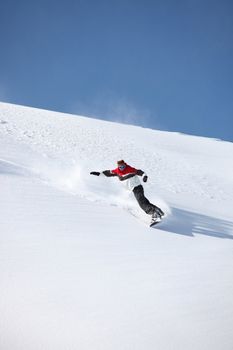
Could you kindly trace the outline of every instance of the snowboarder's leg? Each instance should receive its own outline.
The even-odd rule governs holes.
[[[155,211],[159,216],[163,217],[165,214],[164,213],[159,207],[155,206]]]
[[[139,206],[149,215],[158,214],[158,216],[159,216],[163,215],[160,213],[163,213],[160,208],[156,207],[154,204],[150,203],[148,199],[144,196],[144,190],[142,185],[138,185],[140,186],[136,186],[133,190],[133,192],[137,201],[138,201]]]

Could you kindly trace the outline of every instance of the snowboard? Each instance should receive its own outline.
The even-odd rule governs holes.
[[[158,218],[154,220],[153,218],[149,226],[152,227],[160,223],[161,223],[162,219],[161,218]]]

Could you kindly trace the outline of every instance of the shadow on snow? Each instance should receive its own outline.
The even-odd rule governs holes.
[[[233,222],[220,219],[213,217],[200,214],[176,208],[172,208],[172,214],[166,218],[164,220],[159,226],[155,226],[155,228],[160,230],[167,231],[174,233],[188,236],[193,237],[198,234],[220,238],[227,239],[233,239]]]

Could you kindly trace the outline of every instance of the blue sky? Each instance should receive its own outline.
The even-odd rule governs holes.
[[[157,1],[145,0],[93,0],[59,1],[9,0],[0,2],[0,100],[8,102],[65,112],[97,117],[109,120],[132,123],[148,127],[218,138],[233,141],[233,1],[219,0],[161,0]]]

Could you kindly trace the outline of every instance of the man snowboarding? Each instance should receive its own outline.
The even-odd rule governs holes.
[[[89,174],[98,176],[102,174],[108,177],[117,176],[119,180],[123,182],[129,190],[133,191],[135,197],[140,207],[148,214],[152,216],[151,226],[156,223],[159,222],[164,215],[163,211],[155,205],[149,202],[149,200],[145,197],[144,193],[144,189],[142,185],[138,176],[142,176],[143,182],[147,182],[148,177],[145,172],[139,169],[136,169],[127,164],[124,160],[119,160],[117,163],[117,168],[113,170],[107,170],[100,172],[93,171]]]

